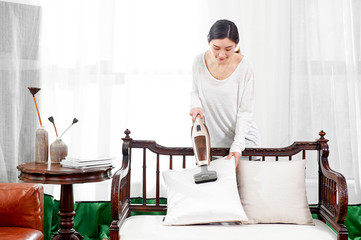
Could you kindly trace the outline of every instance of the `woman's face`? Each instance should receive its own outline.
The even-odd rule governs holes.
[[[223,38],[225,39],[214,39],[209,42],[210,50],[210,51],[212,55],[218,63],[222,64],[224,63],[228,63],[233,55],[235,50],[236,46],[235,42],[234,42],[228,38]]]

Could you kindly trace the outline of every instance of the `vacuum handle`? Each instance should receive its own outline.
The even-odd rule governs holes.
[[[194,124],[197,120],[199,117],[199,121],[203,123],[204,125],[205,123],[205,118],[203,114],[203,119],[199,113],[196,115],[196,117],[193,123]]]

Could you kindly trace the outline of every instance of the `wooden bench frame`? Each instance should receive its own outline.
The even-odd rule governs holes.
[[[134,140],[129,136],[130,132],[128,129],[124,132],[127,135],[123,139],[122,151],[123,157],[122,166],[114,175],[112,180],[111,195],[111,212],[113,221],[110,227],[110,234],[111,240],[120,240],[119,230],[125,219],[130,216],[132,211],[143,212],[166,212],[166,205],[160,204],[159,190],[160,186],[159,155],[165,155],[169,156],[169,168],[173,169],[173,156],[183,156],[183,168],[186,168],[186,156],[190,156],[194,155],[192,147],[166,147],[159,145],[154,141]],[[344,224],[346,218],[348,206],[348,193],[346,181],[343,175],[332,170],[329,166],[328,159],[329,151],[328,140],[324,138],[325,132],[321,131],[319,139],[315,141],[301,142],[295,142],[290,146],[282,148],[247,148],[243,151],[242,155],[250,158],[254,156],[261,157],[264,162],[265,157],[274,157],[277,162],[279,157],[288,157],[291,161],[293,156],[301,152],[304,160],[306,151],[314,150],[318,151],[318,204],[310,207],[311,212],[317,215],[318,219],[328,223],[337,233],[337,240],[348,240],[348,232]],[[132,204],[130,200],[130,188],[132,152],[133,148],[138,148],[143,149],[143,200],[142,204]],[[156,195],[155,204],[148,204],[146,201],[146,169],[147,165],[146,152],[147,149],[156,154]],[[229,152],[229,148],[211,148],[211,156],[226,156]]]

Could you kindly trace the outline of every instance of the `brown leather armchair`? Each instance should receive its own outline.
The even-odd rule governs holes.
[[[3,240],[11,239],[24,240],[22,239],[40,240],[44,239],[44,192],[42,184],[24,183],[0,183],[0,239]]]

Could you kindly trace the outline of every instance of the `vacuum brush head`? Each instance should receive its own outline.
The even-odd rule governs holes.
[[[201,165],[201,172],[194,175],[194,180],[196,184],[204,183],[209,182],[216,181],[217,179],[217,172],[215,171],[209,171],[207,165],[203,165],[202,167]]]

